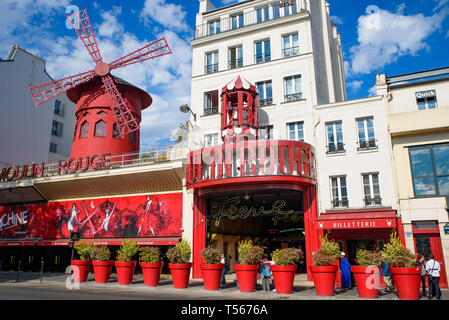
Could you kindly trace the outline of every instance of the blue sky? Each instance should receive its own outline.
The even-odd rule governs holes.
[[[90,1],[50,0],[0,0],[0,57],[5,58],[11,46],[16,44],[45,59],[47,71],[55,79],[93,69],[94,65],[74,30],[66,27],[66,10],[71,4],[86,10],[93,25],[102,55],[107,63],[164,36],[175,54],[117,70],[112,73],[148,91],[154,99],[153,105],[143,112],[141,149],[147,149],[154,144],[167,142],[170,132],[178,126],[180,122],[187,120],[187,116],[179,111],[179,106],[190,101],[191,53],[190,41],[193,37],[196,13],[199,6],[197,0],[127,0]],[[449,38],[449,0],[384,0],[376,1],[354,0],[329,0],[332,20],[337,26],[342,38],[349,99],[365,97],[373,93],[376,72],[394,75],[448,66]],[[210,0],[217,8],[239,2],[236,0]]]

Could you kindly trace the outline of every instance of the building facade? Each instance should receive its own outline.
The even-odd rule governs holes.
[[[0,167],[9,167],[15,164],[19,165],[29,163],[51,162],[69,158],[71,149],[75,124],[75,105],[65,96],[61,95],[58,99],[47,102],[36,108],[27,87],[53,80],[45,69],[45,61],[16,45],[12,47],[5,60],[0,60],[0,68],[2,76],[0,80],[0,93],[2,97],[0,104],[0,143],[3,151],[0,156]]]

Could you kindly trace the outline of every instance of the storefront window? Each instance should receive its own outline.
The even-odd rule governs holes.
[[[411,168],[415,194],[415,196],[444,195],[449,196],[449,163],[447,160],[449,156],[449,144],[428,145],[427,146],[411,147],[409,151],[410,155]]]

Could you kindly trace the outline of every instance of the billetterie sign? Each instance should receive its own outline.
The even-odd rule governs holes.
[[[47,163],[33,164],[29,164],[18,166],[14,166],[0,169],[0,182],[19,181],[19,180],[30,179],[54,175],[58,175],[73,174],[83,172],[109,169],[111,165],[110,158],[111,154],[105,154],[101,155],[96,155],[65,160],[60,160],[57,164],[57,168],[53,162],[51,168]]]

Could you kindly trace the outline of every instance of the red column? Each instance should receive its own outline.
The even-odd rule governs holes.
[[[204,197],[199,196],[196,191],[194,196],[193,221],[193,272],[192,277],[195,279],[200,279],[202,276],[200,267],[202,260],[201,251],[205,248],[206,238],[206,231],[205,208],[205,204],[206,202]]]
[[[398,217],[400,218],[397,218],[397,228],[398,236],[400,240],[404,247],[406,246],[405,238],[404,227],[402,223],[402,218]]]
[[[310,268],[313,264],[312,253],[318,250],[320,246],[320,236],[323,238],[324,234],[323,230],[316,229],[315,225],[315,221],[318,216],[317,198],[315,185],[310,187],[306,187],[303,194],[304,208],[304,222],[305,230],[306,250],[305,255],[306,253],[307,276],[308,280],[312,282],[312,276]]]

